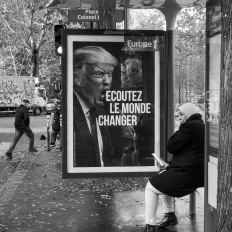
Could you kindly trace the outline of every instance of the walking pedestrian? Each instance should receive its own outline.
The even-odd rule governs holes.
[[[12,157],[12,153],[17,143],[23,134],[27,135],[29,139],[29,152],[37,152],[38,150],[34,148],[34,134],[31,129],[29,125],[30,123],[29,111],[28,111],[27,107],[29,104],[30,103],[28,99],[23,99],[20,106],[16,109],[15,120],[14,127],[15,125],[15,135],[13,141],[10,146],[7,152],[6,151],[6,155],[10,160]]]
[[[198,107],[191,103],[186,103],[178,107],[179,113],[179,118],[181,122],[179,129],[168,139],[167,150],[174,155],[165,170],[160,172],[159,174],[149,179],[145,191],[146,217],[146,227],[144,232],[154,232],[157,228],[160,229],[164,228],[170,225],[176,225],[178,222],[174,210],[174,197],[182,197],[193,192],[198,188],[204,186],[204,131],[205,133],[204,124],[202,118],[201,111]],[[161,197],[165,215],[162,221],[158,223],[156,215],[159,201],[159,194]]]
[[[54,113],[54,119],[52,129],[53,129],[51,135],[51,141],[50,145],[53,146],[55,146],[57,136],[60,132],[60,110],[57,106]]]

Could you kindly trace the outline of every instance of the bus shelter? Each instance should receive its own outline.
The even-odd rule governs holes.
[[[205,216],[204,231],[215,231],[216,213],[217,183],[217,160],[218,134],[219,86],[220,74],[215,70],[220,70],[220,56],[214,55],[220,53],[220,1],[214,0],[141,0],[120,0],[116,1],[90,0],[54,0],[48,7],[52,8],[65,9],[70,11],[70,18],[78,17],[82,20],[91,19],[98,21],[101,16],[96,13],[97,9],[114,11],[125,20],[125,30],[121,33],[113,28],[106,28],[99,30],[67,30],[63,32],[64,38],[62,44],[64,47],[64,54],[62,55],[63,77],[63,86],[71,86],[63,91],[66,99],[71,99],[73,95],[68,95],[73,81],[68,81],[73,74],[73,51],[81,46],[96,45],[100,45],[108,49],[117,57],[123,57],[121,64],[121,70],[117,69],[115,71],[120,78],[113,85],[115,92],[120,95],[116,100],[121,97],[123,91],[130,91],[134,94],[144,93],[141,100],[144,104],[151,102],[155,109],[153,112],[155,116],[154,122],[155,130],[155,152],[165,160],[169,160],[170,156],[167,152],[165,147],[168,137],[174,133],[174,85],[175,75],[174,71],[175,63],[174,46],[175,22],[179,11],[184,7],[193,7],[200,3],[206,4],[207,29],[206,52],[206,82],[205,101],[209,107],[206,107],[206,140],[205,169],[205,192],[204,196],[205,208]],[[129,8],[141,8],[150,9],[155,8],[161,11],[165,17],[166,21],[166,32],[158,31],[133,31],[127,30],[127,14]],[[145,169],[139,169],[127,167],[125,172],[123,166],[112,171],[108,169],[98,171],[89,169],[79,172],[75,167],[73,157],[66,155],[64,160],[65,170],[63,174],[65,178],[74,177],[92,177],[92,173],[100,177],[109,176],[150,176],[152,172],[149,168],[152,164],[144,165]],[[141,67],[142,72],[141,76],[137,76],[137,86],[134,82],[133,88],[128,88],[128,86],[133,85],[129,80],[123,79],[122,69],[131,72],[131,66],[136,67]],[[72,135],[73,131],[66,130],[63,137],[67,137],[65,154],[74,154],[73,149],[69,150],[73,145]],[[67,128],[73,128],[68,123],[74,119],[67,116],[63,124]],[[66,100],[63,109],[68,110],[72,110],[72,104],[68,104]],[[118,54],[118,50],[128,51],[126,55]],[[146,46],[151,43],[152,48],[144,47],[146,42]],[[144,64],[150,64],[151,70]],[[142,47],[137,49],[135,44]],[[127,97],[127,103],[131,103]],[[139,98],[136,94],[138,104]],[[136,51],[136,54],[130,54]],[[111,103],[111,112],[113,107]],[[119,11],[123,11],[122,15]]]

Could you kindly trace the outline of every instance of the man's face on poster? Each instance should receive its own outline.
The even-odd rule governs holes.
[[[75,77],[79,80],[78,87],[78,92],[86,102],[88,104],[91,106],[104,106],[105,96],[107,90],[110,90],[111,85],[112,81],[112,74],[114,70],[114,66],[109,64],[101,63],[99,63],[94,65],[86,64],[82,69],[82,78]]]

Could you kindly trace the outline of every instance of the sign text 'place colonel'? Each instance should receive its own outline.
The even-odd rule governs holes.
[[[95,21],[99,21],[100,17],[99,15],[99,11],[97,10],[93,10],[90,9],[86,10],[69,10],[68,13],[68,19],[69,21],[80,22],[86,22]]]

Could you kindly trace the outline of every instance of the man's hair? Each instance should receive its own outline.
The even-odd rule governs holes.
[[[28,103],[29,105],[30,101],[28,99],[24,99],[23,98],[22,103]]]
[[[74,68],[78,69],[82,68],[83,65],[88,64],[92,65],[100,63],[102,63],[110,65],[115,66],[118,64],[117,59],[104,49],[102,47],[94,46],[87,46],[77,49],[74,53]]]

